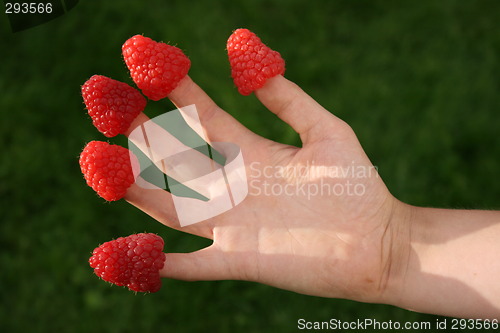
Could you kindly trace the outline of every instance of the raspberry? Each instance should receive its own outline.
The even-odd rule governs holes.
[[[138,292],[156,292],[160,290],[161,286],[161,282],[159,271],[164,266],[165,256],[163,252],[164,242],[160,236],[150,233],[139,233],[107,242],[94,249],[93,253],[89,260],[89,264],[93,268],[96,275],[109,282],[121,286],[127,286],[130,290]]]
[[[279,52],[274,51],[261,42],[260,38],[247,29],[236,29],[227,41],[227,50],[232,73],[231,74],[235,84],[242,95],[248,95],[252,92],[262,87],[268,79],[280,74],[283,75],[285,71],[285,63]]]
[[[120,146],[98,141],[91,141],[86,146],[80,155],[79,161],[81,170],[88,185],[100,196],[106,200],[111,201],[115,201],[121,199],[125,194],[130,185],[135,182],[132,166],[138,166],[138,162],[135,156],[130,154],[129,150]],[[133,164],[131,163],[132,158]]]
[[[170,92],[176,88],[178,84],[188,73],[191,63],[187,57],[179,48],[160,42],[156,42],[149,38],[141,35],[136,35],[127,40],[122,47],[122,51],[125,62],[131,74],[132,79],[136,84],[149,99],[156,101],[166,97]]]
[[[99,75],[95,75],[86,81],[81,90],[83,98],[89,114],[91,116],[94,126],[107,137],[112,137],[125,132],[139,113],[143,111],[147,103],[145,98],[135,89],[125,83],[118,81]]]

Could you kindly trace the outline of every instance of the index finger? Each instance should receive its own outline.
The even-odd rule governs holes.
[[[257,98],[272,112],[292,127],[300,136],[303,143],[305,144],[320,140],[333,135],[345,125],[344,121],[330,113],[299,87],[299,86],[280,75],[278,75],[267,80],[266,84],[261,88],[255,91]]]

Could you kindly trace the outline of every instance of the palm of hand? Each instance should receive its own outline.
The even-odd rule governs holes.
[[[301,149],[263,140],[245,155],[250,191],[246,200],[234,209],[218,218],[213,227],[214,245],[232,259],[227,261],[232,267],[227,268],[235,278],[261,282],[302,293],[334,297],[363,298],[383,285],[385,260],[382,245],[382,239],[387,225],[391,207],[391,196],[350,129],[342,128],[343,133],[337,133],[335,140],[328,138],[307,145]]]

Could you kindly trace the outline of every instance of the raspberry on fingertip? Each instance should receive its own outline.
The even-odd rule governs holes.
[[[122,47],[122,53],[126,64],[133,80],[136,84],[150,100],[157,101],[166,97],[176,88],[179,83],[188,73],[191,63],[188,57],[177,47],[160,42],[157,42],[147,37],[140,35],[135,35],[126,41]]]
[[[79,162],[81,170],[88,185],[100,196],[108,201],[115,201],[124,197],[128,189],[135,181],[133,169],[138,167],[139,163],[135,156],[127,149],[123,147],[99,141],[91,141],[86,146],[80,155]]]
[[[165,254],[163,253],[164,241],[160,236],[152,233],[140,233],[126,237],[122,237],[105,243],[94,249],[89,261],[90,266],[94,269],[95,274],[104,280],[119,286],[127,286],[130,290],[138,292],[156,292],[160,290],[161,286],[161,281],[159,271],[163,268],[165,260]]]
[[[146,99],[137,90],[125,83],[100,75],[94,75],[85,82],[81,89],[83,99],[89,114],[95,127],[107,137],[113,137],[119,134],[124,134],[134,120],[144,109],[147,103]]]
[[[229,60],[231,67],[231,74],[235,84],[242,95],[248,95],[254,91],[263,87],[267,80],[277,75],[283,75],[285,71],[285,63],[279,52],[272,50],[263,43],[257,35],[247,29],[237,29],[232,33],[227,42],[227,49]]]

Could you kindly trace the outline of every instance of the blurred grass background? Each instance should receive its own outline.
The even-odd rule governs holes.
[[[396,197],[411,204],[436,207],[500,209],[500,127],[498,117],[500,101],[500,1],[307,1],[289,0],[267,1],[86,1],[82,1],[69,13],[50,22],[22,32],[11,33],[5,14],[0,14],[0,141],[2,145],[0,169],[0,331],[7,332],[296,332],[298,319],[320,321],[335,318],[345,321],[367,318],[398,321],[435,321],[436,317],[386,306],[304,296],[253,283],[228,281],[190,283],[165,279],[161,292],[149,295],[136,295],[123,288],[112,287],[95,277],[86,260],[95,246],[116,237],[144,231],[155,232],[166,238],[166,251],[189,252],[210,244],[205,240],[168,229],[124,202],[106,203],[84,184],[76,158],[87,141],[107,139],[94,129],[79,96],[80,85],[96,72],[132,84],[121,56],[121,44],[135,33],[179,45],[192,60],[191,76],[224,108],[252,130],[268,138],[298,146],[298,135],[261,106],[254,96],[240,97],[233,85],[224,45],[232,30],[244,26],[254,31],[271,47],[281,52],[287,63],[286,76],[353,127],[367,153]],[[146,111],[152,117],[173,108],[169,101],[151,102]],[[113,138],[110,142],[126,145],[125,138]]]

